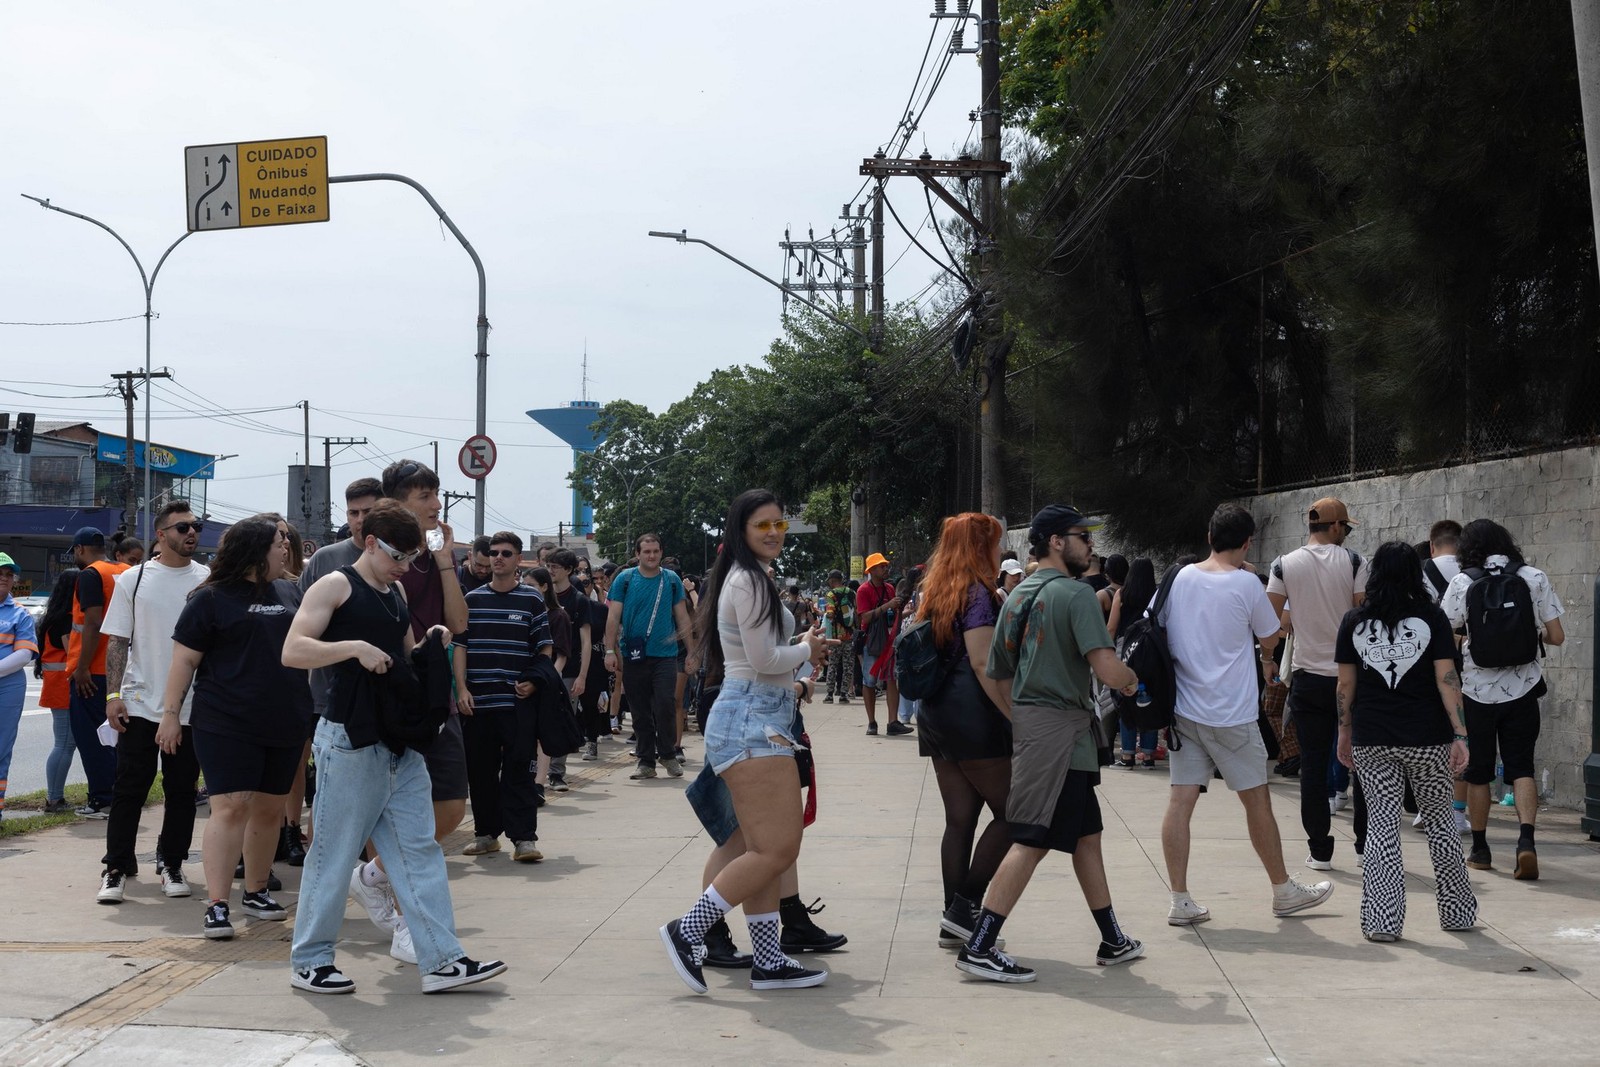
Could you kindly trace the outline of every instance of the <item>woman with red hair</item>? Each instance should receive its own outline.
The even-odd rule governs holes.
[[[926,566],[917,618],[929,620],[945,672],[937,689],[923,700],[918,716],[920,752],[932,760],[947,819],[940,852],[945,905],[938,939],[941,947],[958,948],[970,938],[986,888],[1011,844],[1005,812],[1010,787],[1012,743],[1009,686],[986,677],[984,672],[1001,602],[995,586],[1003,529],[998,520],[982,513],[963,513],[944,519],[938,546]],[[973,850],[978,822],[986,804],[994,816]]]

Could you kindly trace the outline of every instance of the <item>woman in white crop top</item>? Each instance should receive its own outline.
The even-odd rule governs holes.
[[[691,909],[659,930],[676,972],[696,993],[707,991],[701,968],[706,930],[734,907],[743,903],[755,958],[750,978],[753,990],[821,985],[829,972],[804,967],[781,951],[779,925],[779,878],[797,859],[803,826],[799,781],[794,759],[795,671],[808,661],[818,662],[828,644],[816,627],[789,641],[794,624],[766,570],[782,551],[788,524],[775,496],[766,490],[749,490],[733,501],[724,528],[724,545],[707,579],[697,622],[700,659],[712,684],[720,677],[722,684],[705,726],[706,761],[728,786],[747,850],[725,867]],[[813,684],[801,681],[801,697],[810,700]]]

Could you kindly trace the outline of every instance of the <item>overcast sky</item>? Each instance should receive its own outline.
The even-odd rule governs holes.
[[[67,322],[141,315],[144,301],[132,260],[104,231],[21,199],[26,192],[105,221],[131,243],[148,269],[185,228],[184,146],[326,134],[332,173],[401,172],[425,184],[478,250],[488,272],[489,428],[502,457],[488,484],[488,527],[551,533],[569,514],[569,452],[522,412],[578,398],[586,342],[593,400],[633,399],[659,412],[719,366],[758,361],[779,330],[780,294],[707,250],[645,237],[647,229],[687,229],[775,276],[783,228],[826,230],[861,185],[859,161],[887,142],[904,112],[931,30],[931,0],[543,3],[287,2],[255,7],[146,0],[140,3],[6,4],[0,28],[0,322]],[[474,424],[475,278],[468,258],[412,190],[390,182],[333,186],[329,223],[196,233],[172,253],[155,286],[154,366],[172,368],[177,386],[156,382],[154,440],[211,454],[230,453],[212,487],[212,513],[228,519],[286,505],[286,469],[302,452],[300,400],[310,399],[313,459],[321,463],[321,436],[368,436],[371,447],[335,459],[336,488],[402,454],[428,459],[438,438],[445,488],[470,490],[453,457]],[[122,431],[121,401],[106,397],[112,372],[143,368],[143,324],[132,319],[92,326],[0,326],[1,408]],[[950,156],[970,137],[980,82],[975,56],[955,58],[908,150]],[[937,271],[913,248],[887,276],[891,303],[917,296]],[[890,196],[913,229],[927,217],[920,189],[903,178]],[[909,247],[890,220],[887,261]],[[246,421],[194,416],[214,409],[255,412]],[[470,532],[470,506],[457,505],[456,530]],[[950,22],[942,22],[929,66],[937,62]]]

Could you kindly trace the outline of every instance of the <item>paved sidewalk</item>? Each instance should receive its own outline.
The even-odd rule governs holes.
[[[227,1063],[229,1067],[466,1062],[692,1063],[747,1061],[773,1064],[1123,1062],[1316,1064],[1370,1057],[1386,1063],[1595,1062],[1593,1025],[1600,1015],[1600,849],[1579,835],[1574,813],[1548,812],[1540,832],[1541,881],[1517,884],[1508,872],[1515,827],[1499,808],[1489,835],[1500,870],[1470,873],[1480,899],[1481,930],[1449,935],[1436,928],[1424,836],[1402,825],[1411,896],[1405,941],[1379,946],[1361,938],[1348,813],[1337,815],[1336,895],[1325,909],[1278,921],[1236,801],[1218,788],[1203,799],[1195,819],[1191,886],[1214,920],[1196,929],[1170,928],[1158,830],[1166,796],[1166,771],[1105,771],[1105,854],[1120,921],[1148,946],[1146,959],[1111,969],[1093,965],[1096,932],[1064,856],[1047,858],[1005,932],[1010,951],[1040,971],[1036,984],[1004,987],[961,977],[936,942],[942,812],[935,781],[913,738],[863,737],[860,703],[807,712],[821,767],[820,815],[802,854],[802,893],[825,899],[822,926],[850,935],[848,950],[825,958],[833,977],[822,989],[753,994],[739,973],[708,971],[710,996],[693,997],[670,970],[655,929],[693,902],[708,844],[679,793],[690,779],[629,782],[625,745],[602,743],[602,763],[571,762],[575,787],[541,812],[542,865],[514,865],[506,853],[464,858],[460,832],[448,856],[458,925],[468,952],[512,964],[504,978],[449,995],[422,997],[416,972],[389,959],[386,942],[351,904],[339,963],[359,985],[356,996],[314,998],[288,985],[288,925],[243,920],[236,941],[204,942],[199,899],[164,900],[149,865],[119,908],[94,904],[105,824],[91,821],[7,842],[0,866],[0,1064]],[[1294,783],[1277,780],[1274,799],[1291,871],[1303,857]],[[146,813],[140,863],[150,861],[157,819]],[[280,866],[290,904],[300,872]],[[690,737],[690,776],[699,769],[699,736]]]

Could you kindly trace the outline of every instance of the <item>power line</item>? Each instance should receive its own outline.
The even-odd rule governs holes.
[[[53,327],[78,326],[120,322],[145,318],[144,313],[127,316],[89,320],[63,321],[0,321],[0,326],[35,327]]]

